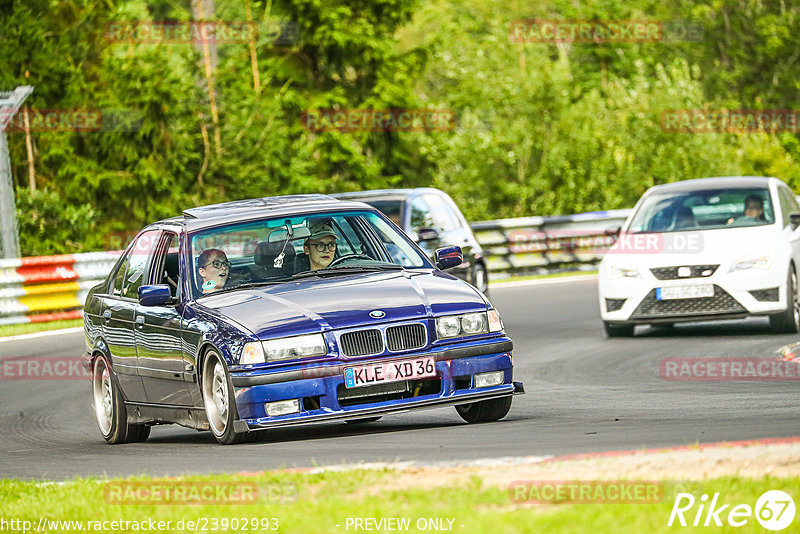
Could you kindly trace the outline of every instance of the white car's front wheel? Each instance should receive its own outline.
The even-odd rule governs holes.
[[[797,333],[800,326],[800,301],[797,295],[797,275],[793,267],[791,267],[787,279],[787,309],[778,314],[770,316],[770,325],[774,333]]]

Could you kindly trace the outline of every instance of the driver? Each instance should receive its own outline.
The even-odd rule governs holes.
[[[331,225],[326,222],[318,222],[310,225],[309,229],[311,234],[306,240],[304,244],[304,251],[308,256],[311,270],[323,269],[329,266],[333,260],[336,249],[338,236],[334,231]]]
[[[762,198],[756,195],[748,195],[745,200],[745,206],[744,215],[751,218],[759,220],[763,220],[764,211],[763,202]]]

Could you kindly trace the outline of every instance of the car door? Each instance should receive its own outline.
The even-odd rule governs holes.
[[[135,317],[138,300],[130,296],[136,293],[150,250],[158,235],[157,229],[141,233],[131,244],[126,251],[116,270],[113,283],[110,289],[110,294],[102,297],[101,312],[103,319],[103,333],[111,355],[113,369],[126,400],[141,402],[147,401],[143,383],[139,373],[135,334]]]
[[[184,360],[181,344],[182,299],[181,291],[182,283],[179,266],[179,235],[173,231],[165,230],[159,237],[157,245],[154,249],[150,269],[142,279],[148,284],[166,284],[170,287],[174,302],[164,306],[143,306],[137,303],[135,313],[135,336],[139,370],[143,383],[148,402],[155,404],[186,406],[192,406],[188,381],[193,380],[194,376],[193,364]]]
[[[778,193],[781,211],[781,215],[784,235],[791,245],[792,251],[792,255],[796,267],[800,268],[800,229],[795,230],[791,228],[790,214],[800,212],[800,207],[797,202],[796,198],[787,187],[782,185],[778,187]]]

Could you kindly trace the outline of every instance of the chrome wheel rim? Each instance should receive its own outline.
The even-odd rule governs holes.
[[[113,420],[114,402],[113,392],[109,370],[103,358],[97,358],[95,362],[93,376],[93,395],[95,416],[102,433],[107,436],[110,433]]]
[[[217,435],[223,435],[226,429],[229,406],[230,400],[228,394],[227,379],[223,365],[215,354],[207,359],[206,372],[203,381],[203,397],[207,415],[211,429]]]
[[[485,292],[487,288],[486,278],[486,274],[485,270],[482,266],[478,266],[475,273],[475,287],[479,289],[480,291]]]
[[[791,293],[790,298],[792,299],[791,304],[793,308],[793,316],[795,325],[800,325],[800,301],[797,297],[797,277],[796,273],[792,270],[791,277],[791,287],[788,289]]]

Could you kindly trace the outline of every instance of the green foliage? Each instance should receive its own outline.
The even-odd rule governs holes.
[[[20,232],[20,248],[23,256],[28,256],[80,252],[86,247],[85,239],[90,236],[95,226],[96,211],[90,206],[66,204],[56,191],[49,190],[30,192],[26,189],[18,189],[17,196],[18,223]]]
[[[215,0],[215,20],[245,21],[247,1],[260,30],[255,45],[260,87],[256,89],[248,43],[218,44],[213,86],[219,121],[213,124],[202,48],[191,43],[119,43],[106,38],[107,24],[136,20],[193,20],[188,0],[4,0],[0,15],[0,89],[28,83],[36,88],[28,103],[32,108],[126,110],[140,118],[136,129],[31,132],[40,198],[26,194],[27,159],[24,133],[9,132],[11,159],[19,197],[18,206],[26,254],[101,248],[108,232],[133,232],[154,219],[169,217],[190,206],[256,196],[394,187],[437,186],[451,193],[471,220],[629,207],[652,184],[711,175],[762,174],[777,176],[800,187],[797,134],[677,134],[663,131],[659,117],[664,110],[708,108],[792,109],[800,99],[800,83],[793,74],[800,62],[795,30],[800,8],[790,3],[717,0],[701,5],[688,0],[666,3],[653,0],[521,1],[436,0],[426,3],[409,0]],[[647,43],[512,43],[508,36],[512,20],[536,18],[574,20],[652,20],[689,22],[702,29],[702,40]],[[303,111],[318,108],[451,108],[458,119],[453,132],[313,132],[302,125]],[[95,226],[75,225],[70,234],[51,241],[33,221],[34,206],[67,221],[81,214]]]

